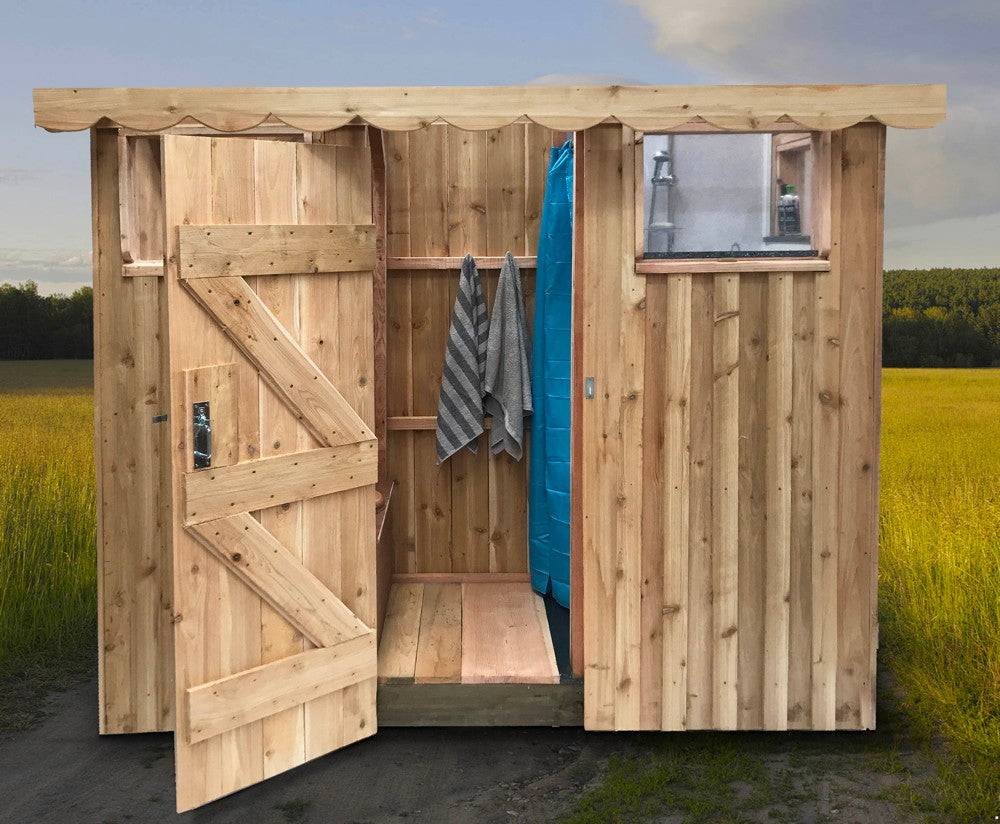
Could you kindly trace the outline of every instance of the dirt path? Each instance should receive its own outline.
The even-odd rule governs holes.
[[[28,731],[0,737],[0,822],[123,824],[130,822],[349,822],[356,824],[391,822],[482,823],[559,821],[589,790],[586,821],[635,820],[638,811],[620,799],[633,797],[638,786],[646,810],[672,811],[655,819],[664,822],[731,820],[770,822],[904,822],[924,820],[905,801],[913,783],[928,775],[927,763],[915,750],[900,745],[899,734],[891,729],[872,735],[748,735],[688,734],[684,736],[588,734],[578,729],[546,730],[498,729],[384,729],[374,738],[182,817],[174,815],[172,737],[160,734],[99,738],[96,733],[96,687],[90,683],[50,698],[49,714]]]

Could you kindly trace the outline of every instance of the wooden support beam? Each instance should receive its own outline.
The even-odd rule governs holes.
[[[392,416],[387,419],[387,429],[391,431],[434,430],[437,428],[437,417],[433,415],[429,416]],[[488,417],[484,421],[484,427],[487,431],[492,428],[492,419]]]
[[[315,645],[321,647],[331,646],[372,631],[284,546],[248,512],[192,526],[188,528],[229,570],[240,578]]]
[[[307,355],[244,279],[240,277],[202,278],[188,280],[184,283],[203,307],[222,327],[268,382],[295,410],[298,418],[324,446],[335,446],[374,439],[374,433],[325,375]]]
[[[637,274],[652,275],[677,274],[763,273],[778,272],[830,272],[830,261],[820,257],[775,257],[773,258],[732,258],[648,259],[637,259],[635,269]]]
[[[375,677],[377,670],[374,632],[370,632],[331,647],[313,649],[190,688],[186,690],[186,736],[190,743],[198,742]]]
[[[414,256],[412,257],[389,257],[387,263],[388,271],[437,270],[450,270],[459,271],[465,256]],[[505,261],[505,256],[474,256],[477,268],[483,270],[500,269]],[[531,269],[537,267],[537,256],[514,256],[514,259],[520,269]]]
[[[418,573],[396,573],[393,577],[393,583],[407,584],[456,583],[525,583],[530,582],[530,573],[524,572],[428,572]]]
[[[189,472],[185,474],[185,523],[189,525],[208,521],[236,513],[252,511],[373,484],[377,481],[377,459],[376,442],[372,440],[333,448],[324,448]]]
[[[185,225],[179,226],[179,275],[182,279],[289,274],[312,274],[324,272],[372,271],[376,262],[375,227],[367,224],[334,224],[330,225]]]

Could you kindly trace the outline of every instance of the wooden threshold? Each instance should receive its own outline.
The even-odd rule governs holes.
[[[464,256],[412,256],[410,257],[389,257],[387,261],[387,270],[392,271],[435,270],[460,270]],[[506,256],[474,256],[477,268],[481,270],[500,269],[504,262]],[[519,268],[537,268],[537,256],[513,256]]]
[[[517,726],[554,727],[583,725],[583,679],[569,679],[557,684],[426,684],[380,683],[377,692],[377,713],[380,727],[423,727]]]
[[[394,582],[390,594],[379,650],[379,683],[434,684],[559,684],[560,678],[542,598],[533,592],[528,581],[472,582]]]
[[[804,257],[800,258],[782,257],[780,258],[723,258],[711,259],[695,258],[660,260],[656,259],[640,259],[636,261],[636,273],[648,275],[673,274],[763,273],[778,272],[830,272],[830,261],[820,257]]]

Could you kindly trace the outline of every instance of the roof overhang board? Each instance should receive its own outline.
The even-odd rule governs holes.
[[[35,89],[34,96],[35,124],[51,131],[76,131],[107,123],[135,130],[154,132],[192,121],[222,132],[243,131],[275,120],[302,131],[324,131],[358,121],[389,130],[410,130],[443,121],[470,131],[497,128],[525,118],[555,130],[582,130],[610,119],[643,131],[674,129],[685,124],[706,124],[729,131],[765,131],[772,125],[792,122],[810,130],[832,130],[871,120],[901,128],[930,128],[943,120],[946,113],[946,87],[940,84],[876,85],[565,86],[293,88],[177,88]]]

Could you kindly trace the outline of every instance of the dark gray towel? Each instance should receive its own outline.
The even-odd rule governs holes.
[[[492,428],[489,439],[492,452],[498,454],[505,451],[517,461],[522,458],[524,439],[524,417],[532,412],[532,403],[530,369],[528,356],[529,344],[519,269],[512,255],[508,252],[501,270],[490,323],[486,360],[485,411],[492,416]]]
[[[477,451],[477,440],[484,430],[483,396],[487,349],[488,323],[480,277],[473,258],[468,254],[463,261],[446,350],[440,390],[437,424],[437,459],[440,464],[464,446],[473,452]]]

